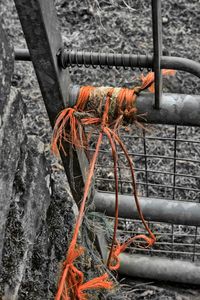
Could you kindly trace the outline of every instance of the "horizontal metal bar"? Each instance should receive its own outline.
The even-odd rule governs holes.
[[[148,123],[163,124],[181,125],[188,126],[200,126],[200,120],[199,116],[200,110],[200,96],[198,95],[171,94],[163,94],[162,98],[162,102],[160,110],[155,110],[152,105],[153,101],[153,94],[143,93],[137,99],[137,104],[138,114],[143,114],[147,113],[146,120]]]
[[[162,222],[194,226],[200,226],[200,203],[189,202],[183,201],[178,201],[162,199],[157,199],[144,197],[140,197],[140,202],[141,208],[145,217],[149,221]],[[109,216],[114,216],[115,210],[115,195],[110,193],[97,192],[95,193],[94,202],[95,210],[104,213]],[[138,214],[133,196],[125,195],[119,195],[119,216],[122,218],[139,219]]]
[[[162,99],[162,103],[159,110],[154,109],[153,104],[154,100],[154,96],[153,94],[142,92],[137,99],[136,106],[138,110],[137,114],[140,115],[146,114],[145,121],[143,118],[140,122],[145,122],[157,124],[170,124],[175,125],[196,126],[200,126],[200,95],[171,94],[163,94]],[[80,87],[76,85],[70,87],[69,94],[70,95],[69,100],[69,106],[74,106],[78,97]]]
[[[182,260],[162,258],[160,257],[155,257],[144,255],[135,254],[131,255],[123,252],[120,256],[120,267],[119,272],[126,276],[130,276],[142,278],[147,278],[160,281],[168,281],[200,285],[200,265],[193,262],[184,261]]]
[[[80,67],[84,65],[86,66],[93,65],[98,66],[96,65],[103,66],[128,67],[133,68],[138,67],[149,68],[153,68],[153,55],[137,55],[129,54],[107,53],[90,52],[78,51],[73,51],[63,50],[60,55],[60,63],[63,69],[70,65],[71,66],[76,65]],[[171,69],[185,71],[190,73],[200,78],[200,63],[194,61],[186,58],[167,56],[161,56],[161,69]],[[23,59],[23,54],[25,49],[19,49],[15,48],[15,60]],[[28,53],[24,56],[26,61],[27,59]]]

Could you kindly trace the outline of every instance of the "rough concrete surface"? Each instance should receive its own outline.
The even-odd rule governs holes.
[[[37,135],[34,128],[28,132],[28,110],[19,89],[15,87],[11,87],[11,78],[13,75],[13,65],[14,65],[12,48],[7,40],[5,32],[0,25],[0,118],[1,122],[0,131],[0,235],[0,299],[8,300],[21,299],[53,299],[56,290],[56,286],[61,269],[61,264],[65,254],[69,235],[73,223],[72,202],[67,200],[69,196],[64,187],[57,191],[54,183],[56,175],[51,176],[51,172],[50,165],[45,156],[45,144]]]

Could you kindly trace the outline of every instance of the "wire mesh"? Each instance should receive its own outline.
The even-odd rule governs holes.
[[[195,127],[159,125],[147,125],[146,129],[132,126],[121,130],[120,134],[134,163],[139,195],[147,197],[160,198],[173,200],[199,202],[200,200],[200,182],[199,169],[200,161],[199,157],[200,151],[200,129]],[[162,256],[174,259],[182,259],[192,261],[200,261],[200,229],[196,226],[188,226],[164,223],[160,223],[150,222],[150,226],[157,237],[157,242],[151,250],[140,248],[135,244],[130,246],[127,251],[131,253],[137,253],[155,256]],[[112,194],[115,190],[112,157],[108,141],[105,138],[101,150],[97,166],[95,184],[97,190],[111,192]],[[119,168],[118,167],[119,180],[119,190],[121,194],[132,195],[132,187],[130,177],[130,172],[125,158],[118,148]],[[121,241],[125,240],[129,237],[145,231],[140,221],[123,219],[120,219],[119,226],[119,237]],[[95,145],[95,140],[91,142],[91,152]],[[111,222],[113,218],[108,218]]]
[[[200,229],[196,226],[187,226],[171,224],[150,222],[149,224],[151,228],[155,234],[157,238],[156,244],[150,249],[144,248],[140,248],[135,244],[131,246],[126,250],[132,254],[144,254],[154,256],[160,256],[169,258],[174,259],[179,259],[198,262],[200,261]],[[127,240],[130,236],[138,234],[145,233],[140,221],[132,220],[125,220],[120,219],[119,228],[119,237],[120,241]]]

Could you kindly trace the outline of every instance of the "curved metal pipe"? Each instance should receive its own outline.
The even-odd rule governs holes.
[[[172,69],[176,70],[183,71],[190,73],[200,78],[200,63],[194,61],[186,58],[169,56],[162,56],[161,59],[161,68],[164,69]]]

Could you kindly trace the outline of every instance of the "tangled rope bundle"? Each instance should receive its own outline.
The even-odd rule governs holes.
[[[89,86],[81,87],[78,99],[76,105],[72,108],[65,108],[59,115],[55,124],[52,142],[52,150],[56,155],[59,149],[67,155],[63,145],[63,141],[69,142],[75,147],[81,147],[87,149],[87,146],[89,137],[85,134],[84,126],[95,126],[99,131],[96,147],[90,163],[82,200],[73,235],[63,267],[63,271],[60,280],[55,300],[68,300],[73,299],[84,300],[89,299],[85,291],[92,289],[112,289],[113,283],[109,281],[108,274],[106,273],[85,283],[83,273],[74,266],[75,260],[84,253],[83,247],[77,245],[78,234],[83,220],[86,202],[90,189],[94,172],[95,166],[104,134],[108,138],[111,148],[114,165],[115,191],[115,217],[113,237],[108,258],[107,265],[110,270],[116,270],[120,267],[119,255],[132,243],[137,240],[143,240],[147,243],[145,247],[150,247],[154,245],[156,239],[145,221],[139,202],[133,164],[124,144],[118,135],[118,131],[121,125],[125,123],[138,123],[137,116],[136,99],[140,92],[148,88],[153,92],[154,90],[154,72],[149,72],[146,77],[142,76],[142,85],[132,89],[104,87],[97,88]],[[149,235],[139,235],[129,238],[125,243],[120,244],[117,239],[118,217],[118,157],[116,147],[118,144],[127,159],[132,179],[133,193],[138,212],[144,226]],[[169,70],[163,70],[163,75],[173,75],[175,71]]]

